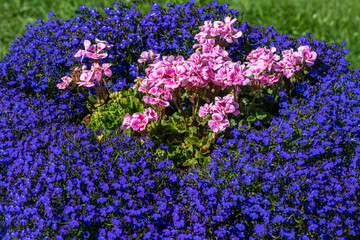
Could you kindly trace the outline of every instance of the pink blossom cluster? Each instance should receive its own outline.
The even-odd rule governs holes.
[[[204,105],[199,108],[199,117],[203,117],[209,114],[212,114],[212,120],[208,120],[208,124],[211,130],[214,132],[224,131],[226,128],[230,126],[230,123],[228,119],[227,114],[232,113],[236,116],[241,112],[238,109],[239,105],[238,103],[234,101],[234,98],[230,93],[222,98],[220,97],[215,97],[215,103],[207,104]]]
[[[149,64],[145,71],[147,76],[138,83],[138,90],[145,93],[142,99],[145,103],[152,105],[160,105],[164,107],[170,106],[170,102],[175,96],[177,101],[181,92],[181,88],[194,92],[200,88],[205,88],[215,92],[215,87],[220,86],[221,90],[230,89],[234,89],[237,95],[240,91],[240,86],[250,85],[253,82],[259,82],[268,86],[278,81],[284,75],[288,78],[292,77],[296,71],[299,71],[304,65],[309,66],[313,65],[317,55],[307,46],[301,46],[296,53],[291,49],[282,52],[282,56],[276,55],[276,48],[259,48],[251,52],[247,57],[248,62],[243,63],[239,62],[232,62],[227,51],[223,48],[224,40],[229,43],[235,41],[242,36],[242,32],[232,27],[236,20],[226,16],[224,22],[220,21],[205,21],[204,25],[200,27],[201,32],[194,37],[200,42],[192,47],[198,49],[187,59],[181,56],[164,56],[160,61],[160,55],[155,53],[151,50],[142,53],[138,62],[140,63],[149,61]],[[229,122],[225,113],[230,113],[239,114],[238,110],[228,110],[235,109],[239,106],[228,94],[225,99],[218,98],[212,106],[208,104],[202,107],[199,116],[203,117],[206,111],[212,114],[212,119],[208,123],[210,128],[215,132],[222,131],[228,127]],[[227,102],[221,109],[222,101],[231,101],[231,104]],[[217,35],[221,38],[216,40]],[[124,121],[129,121],[127,117]]]
[[[241,31],[233,28],[233,25],[236,21],[236,19],[232,19],[229,17],[225,17],[224,22],[222,21],[216,21],[213,23],[210,21],[205,21],[203,26],[200,27],[201,32],[195,36],[195,39],[199,41],[200,44],[206,44],[208,40],[218,36],[226,41],[226,42],[231,43],[238,40],[236,39],[240,37],[244,34]],[[193,46],[197,48],[197,45]]]
[[[141,99],[146,103],[152,105],[160,105],[164,107],[168,107],[173,99],[172,93],[180,87],[189,89],[194,88],[210,88],[212,83],[221,87],[223,91],[227,86],[250,85],[250,80],[245,77],[245,66],[238,63],[233,63],[228,56],[228,52],[223,49],[220,45],[216,45],[215,40],[211,37],[219,36],[229,42],[231,42],[242,36],[242,32],[233,28],[233,23],[237,20],[227,17],[224,22],[218,21],[213,24],[209,21],[206,21],[204,26],[199,28],[204,31],[196,36],[201,44],[194,45],[202,48],[197,51],[186,60],[181,56],[176,57],[172,56],[166,56],[159,60],[160,55],[155,53],[151,50],[142,53],[138,62],[153,61],[148,66],[146,70],[147,77],[139,83],[139,91],[147,94]],[[227,126],[226,121],[228,122],[227,118],[220,114],[220,110],[213,116],[217,119],[210,120],[209,124],[214,131],[223,131]],[[127,121],[130,121],[128,116],[124,120],[125,127]],[[219,106],[220,102],[213,107]]]
[[[210,37],[220,35],[226,39],[240,37],[243,34],[232,26],[236,19],[231,20],[228,16],[224,22],[217,21],[214,27],[210,21],[205,21],[205,26],[201,27],[204,31],[204,41],[200,41],[197,45],[202,47],[202,51],[197,51],[186,60],[181,56],[176,57],[172,56],[166,56],[159,60],[160,54],[154,54],[152,50],[142,53],[139,62],[147,61],[149,58],[154,60],[146,70],[147,77],[138,84],[140,84],[139,91],[147,94],[149,96],[144,96],[142,100],[146,103],[153,105],[159,104],[167,108],[170,104],[169,101],[173,99],[171,92],[180,87],[184,87],[188,88],[195,87],[209,88],[211,83],[221,86],[223,90],[228,86],[246,85],[251,82],[243,76],[243,70],[245,66],[241,66],[237,63],[232,63],[227,52],[212,39]]]
[[[317,54],[313,51],[307,46],[300,46],[296,52],[293,51],[293,49],[283,51],[281,57],[275,53],[277,48],[271,47],[270,49],[264,48],[259,48],[251,52],[247,57],[248,62],[246,64],[246,75],[252,80],[258,82],[262,84],[271,85],[279,80],[283,74],[286,78],[291,78],[295,73],[295,72],[299,71],[304,64],[307,66],[312,66],[317,58]]]
[[[77,67],[73,71],[73,76],[80,76],[76,81],[76,85],[87,87],[93,87],[95,84],[95,80],[101,82],[104,73],[108,77],[112,77],[111,64],[109,63],[105,63],[100,65],[100,60],[106,58],[109,54],[102,52],[106,49],[110,49],[113,45],[108,44],[108,42],[95,39],[96,43],[93,46],[89,40],[84,40],[84,50],[79,50],[75,55],[75,57],[81,57],[81,63],[85,56],[92,59],[93,61],[92,65],[90,70],[87,70],[84,64],[81,69]],[[62,78],[62,83],[57,84],[58,89],[65,89],[73,81],[72,77],[66,76]]]
[[[124,118],[123,122],[120,128],[123,130],[131,127],[133,130],[138,131],[143,131],[146,127],[149,121],[153,121],[156,122],[158,117],[157,113],[151,108],[146,108],[148,109],[145,109],[144,113],[138,113],[140,112],[135,113],[131,116],[127,113]]]

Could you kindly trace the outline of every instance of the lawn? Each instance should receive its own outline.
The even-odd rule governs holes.
[[[295,37],[303,36],[309,32],[314,35],[313,39],[339,44],[346,41],[346,46],[350,51],[346,58],[353,64],[349,68],[360,68],[360,48],[358,47],[360,40],[360,2],[355,0],[296,0],[287,1],[275,0],[230,0],[228,1],[219,1],[220,4],[228,3],[230,7],[244,13],[244,21],[253,23],[257,25],[273,25],[279,32],[289,34]],[[89,7],[98,7],[98,3],[106,6],[114,2],[110,0],[101,0],[97,1],[93,0],[84,1],[78,0],[50,1],[52,0],[1,0],[3,21],[0,22],[0,57],[4,56],[8,50],[15,37],[20,35],[26,30],[25,25],[29,22],[34,24],[38,18],[47,19],[49,11],[54,11],[57,17],[63,19],[68,19],[81,4],[85,4]],[[148,3],[139,3],[141,11],[147,11]],[[182,3],[185,1],[171,1],[174,3]],[[165,4],[169,1],[157,1]],[[204,4],[212,1],[200,1]],[[131,4],[130,0],[126,2]]]

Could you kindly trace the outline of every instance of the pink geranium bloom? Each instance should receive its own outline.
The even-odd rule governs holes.
[[[96,49],[97,47],[97,52],[99,52],[103,51],[106,47],[108,45],[104,44],[106,43],[101,42],[97,43],[97,45]]]
[[[167,107],[171,104],[169,102],[162,100],[158,98],[154,98],[149,96],[143,96],[142,101],[151,105],[159,104],[165,107]]]
[[[211,105],[207,104],[204,104],[206,105],[200,107],[199,110],[199,117],[203,117],[210,113],[210,109]]]
[[[149,79],[153,80],[157,80],[161,79],[164,75],[165,73],[165,69],[162,67],[154,69],[153,69],[149,75]]]
[[[97,39],[98,38],[95,38],[95,42],[97,43],[98,50],[99,48],[99,44],[104,44],[107,49],[110,50],[113,46],[114,45],[110,44],[106,41]]]
[[[85,40],[84,43],[84,48],[86,49],[82,50],[79,50],[75,55],[75,57],[80,57],[82,56],[81,62],[83,60],[84,56],[88,56],[90,53],[91,55],[94,50],[95,50],[95,45],[91,46],[91,42],[89,40]]]
[[[107,57],[108,55],[108,53],[88,53],[86,56],[92,59],[103,59]]]
[[[58,84],[57,85],[58,88],[60,89],[64,89],[71,83],[72,79],[72,78],[68,76],[65,76],[61,78],[63,82]]]
[[[152,62],[155,59],[160,57],[160,54],[157,54],[155,53],[151,50],[150,50],[147,52],[145,51],[141,53],[140,58],[139,60],[138,58],[138,62],[141,63],[149,60],[149,57]]]
[[[260,79],[261,84],[262,84],[266,85],[265,84],[269,86],[276,82],[278,82],[279,78],[279,76],[277,75],[270,75],[270,76],[266,74],[264,74]]]
[[[212,22],[207,20],[207,21],[204,22],[204,25],[199,27],[202,32],[206,34],[209,34],[210,31],[213,26],[212,27]]]
[[[80,76],[80,81],[76,83],[80,86],[91,87],[95,86],[94,85],[94,81],[96,74],[95,76],[95,72],[92,68],[92,70],[83,70],[81,75]]]
[[[80,86],[88,87],[92,87],[95,86],[94,82],[92,81],[88,81],[90,82],[78,82],[77,84]]]
[[[60,89],[64,89],[69,85],[65,83],[60,83],[56,85],[58,86],[57,87]]]
[[[154,87],[154,84],[150,79],[146,78],[140,82],[140,86],[138,90],[141,92],[143,92],[147,93],[150,89]]]
[[[111,77],[112,76],[112,72],[110,68],[112,64],[110,63],[105,63],[103,64],[102,65],[102,69],[104,73],[107,77]]]
[[[317,56],[316,52],[312,51],[311,51],[310,47],[306,46],[301,46],[297,49],[299,50],[295,53],[294,54],[300,64],[306,64],[306,66],[312,66],[314,63],[317,57]]]
[[[148,117],[149,121],[152,121],[156,122],[158,118],[158,116],[156,112],[157,111],[155,111],[151,108],[147,108],[146,110],[145,108],[144,114]]]
[[[93,71],[93,79],[98,81],[99,82],[101,81],[102,77],[102,66],[101,68],[100,64],[96,63],[93,63],[91,67],[91,71]]]
[[[214,132],[224,131],[226,128],[230,126],[230,124],[227,118],[224,118],[224,116],[220,114],[216,113],[215,112],[212,116],[212,120],[209,121],[208,124],[211,130]]]
[[[203,43],[204,44],[205,44],[207,39],[207,33],[203,32],[199,32],[201,33],[196,34],[194,38],[201,44],[196,44],[192,47],[194,48],[201,47]]]
[[[61,78],[64,83],[70,84],[70,83],[72,80],[72,78],[68,76],[65,76]]]
[[[94,71],[92,70],[83,70],[81,75],[80,76],[80,81],[84,82],[88,82],[93,80],[94,76]]]
[[[217,28],[221,28],[225,26],[225,23],[221,21],[214,21],[214,27]]]
[[[141,130],[139,131],[143,131],[145,129],[148,122],[149,121],[147,116],[145,114],[139,113],[134,113],[131,120],[131,127],[136,131]]]
[[[121,125],[120,129],[122,129],[122,130],[130,128],[131,124],[132,117],[128,114],[130,113],[127,113],[124,118],[123,121],[122,125]]]

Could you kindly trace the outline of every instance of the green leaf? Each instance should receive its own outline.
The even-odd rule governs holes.
[[[256,119],[260,120],[264,120],[262,119],[266,118],[267,115],[263,109],[258,109],[256,112]]]
[[[194,126],[190,126],[192,127],[189,127],[190,132],[194,134],[195,133],[196,134],[198,130],[198,128]]]
[[[185,142],[189,144],[195,144],[199,142],[199,139],[198,138],[194,136],[190,136],[190,137],[185,138]]]
[[[252,115],[251,115],[247,117],[247,121],[250,122],[255,122],[256,120],[256,118]]]

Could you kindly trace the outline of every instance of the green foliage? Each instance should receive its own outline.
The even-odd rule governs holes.
[[[198,164],[203,165],[210,161],[210,152],[211,144],[215,136],[205,124],[205,121],[200,122],[199,126],[194,126],[194,119],[191,117],[186,118],[186,123],[179,114],[175,112],[173,115],[161,120],[157,123],[151,123],[149,130],[149,136],[154,142],[154,152],[162,145],[165,145],[169,147],[166,151],[157,150],[158,153],[162,153],[162,156],[173,160],[176,166],[181,166],[185,167]]]
[[[118,129],[121,125],[123,121],[124,116],[128,113],[131,115],[137,112],[143,112],[144,110],[143,104],[137,96],[138,94],[137,90],[131,88],[127,90],[120,90],[117,92],[110,94],[110,100],[104,105],[96,109],[94,113],[92,114],[90,124],[89,122],[88,127],[94,130],[102,129],[109,130],[113,130]]]

